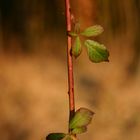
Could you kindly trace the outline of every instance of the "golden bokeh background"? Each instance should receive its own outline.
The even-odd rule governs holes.
[[[38,140],[45,139],[46,134],[53,132],[67,132],[69,111],[68,110],[67,64],[66,45],[65,9],[63,0],[29,0],[1,0],[0,3],[0,140]],[[71,8],[75,18],[79,20],[82,29],[94,24],[101,24],[104,28],[104,33],[97,38],[101,43],[105,44],[110,52],[109,63],[92,64],[89,60],[86,52],[84,49],[80,57],[74,61],[75,94],[76,104],[76,110],[80,107],[86,107],[94,111],[95,113],[92,123],[89,126],[87,132],[78,136],[80,140],[139,140],[140,138],[140,50],[140,0],[134,0],[76,0],[78,1],[71,0]]]

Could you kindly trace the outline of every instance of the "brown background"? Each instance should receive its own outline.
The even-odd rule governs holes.
[[[64,1],[60,0],[11,0],[1,0],[0,3],[0,140],[39,140],[44,138],[49,132],[67,132],[68,112],[67,78],[66,41],[64,6]],[[82,107],[86,107],[92,110],[96,113],[90,126],[87,133],[79,135],[80,140],[90,139],[93,140],[140,140],[140,86],[140,45],[140,2],[137,0],[118,0],[114,1],[110,0],[76,0],[78,1],[71,0],[72,11],[75,16],[80,22],[82,29],[94,24],[99,24],[103,26],[105,31],[100,37],[95,39],[106,45],[110,52],[110,62],[106,63],[94,64],[89,61],[86,51],[83,49],[82,55],[78,59],[74,60],[74,67],[76,108]]]

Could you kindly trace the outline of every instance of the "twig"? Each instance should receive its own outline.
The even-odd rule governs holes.
[[[69,98],[69,122],[72,119],[75,113],[75,107],[74,92],[74,85],[73,70],[73,61],[71,52],[72,42],[72,38],[67,34],[67,56],[68,72],[68,80],[69,92],[68,90]],[[70,4],[70,0],[65,0],[66,14],[66,19],[67,33],[70,31],[71,31],[71,25],[72,27],[71,23],[72,25],[71,20],[71,13]],[[70,130],[69,131],[70,133]]]

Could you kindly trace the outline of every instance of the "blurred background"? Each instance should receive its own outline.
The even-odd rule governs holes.
[[[68,112],[67,64],[66,45],[65,9],[64,4],[64,0],[0,0],[0,140],[39,140],[44,139],[47,134],[51,132],[67,132]],[[84,50],[79,58],[74,61],[75,92],[76,108],[82,107],[86,107],[94,111],[95,115],[87,133],[79,135],[79,140],[84,140],[88,139],[95,140],[140,140],[140,51],[140,1],[138,0],[77,0],[71,0],[71,5],[72,11],[75,16],[80,22],[82,29],[95,24],[101,24],[104,28],[104,33],[97,38],[101,43],[105,44],[110,52],[110,62],[106,63],[94,64],[89,61],[86,51]]]

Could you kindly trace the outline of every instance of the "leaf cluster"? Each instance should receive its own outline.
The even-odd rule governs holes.
[[[87,127],[90,123],[92,119],[94,112],[93,112],[90,110],[85,108],[81,108],[76,111],[74,116],[70,121],[69,125],[70,133],[67,134],[63,133],[50,133],[46,138],[46,140],[77,140],[75,136],[75,134],[79,134],[83,133],[87,131]]]
[[[70,36],[74,38],[74,42],[72,46],[72,55],[76,58],[81,54],[82,50],[82,42],[80,38],[82,37],[80,36],[89,37],[95,37],[99,35],[104,31],[102,26],[98,25],[93,25],[95,26],[91,26],[82,31],[79,31],[81,30],[76,28],[75,30],[68,33]],[[110,61],[108,60],[109,54],[109,53],[105,46],[102,44],[100,44],[100,43],[90,39],[86,39],[83,43],[87,50],[88,56],[91,61],[95,63],[97,63],[105,61]],[[80,28],[79,25],[78,28]],[[78,29],[78,33],[77,31]]]

